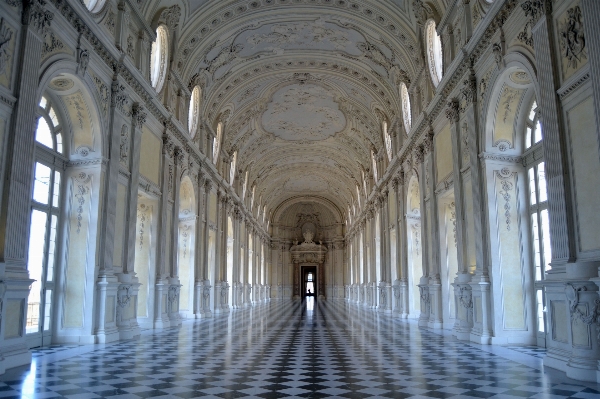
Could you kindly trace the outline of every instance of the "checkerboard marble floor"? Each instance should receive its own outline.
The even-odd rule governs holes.
[[[477,346],[460,342],[447,334],[440,334],[418,328],[415,322],[395,319],[343,301],[273,301],[207,319],[183,322],[181,328],[144,332],[139,339],[107,345],[69,346],[63,350],[37,351],[31,366],[10,370],[0,378],[0,398],[145,398],[149,397],[178,398],[208,397],[213,398],[314,398],[329,397],[352,398],[380,397],[403,398],[600,398],[600,385],[568,380],[562,373],[542,368],[541,359],[509,348]]]

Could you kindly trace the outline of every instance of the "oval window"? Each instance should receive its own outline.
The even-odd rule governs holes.
[[[190,101],[188,117],[188,123],[189,133],[192,139],[194,138],[198,127],[199,120],[201,91],[199,86],[195,86],[192,92]]]
[[[151,83],[157,92],[161,90],[165,80],[167,68],[168,54],[168,33],[167,29],[164,25],[160,25],[156,31],[157,36],[155,41],[153,42],[151,52],[150,75],[151,79]]]
[[[442,46],[440,36],[437,34],[435,21],[431,19],[427,21],[425,28],[426,32],[427,56],[428,65],[434,86],[437,87],[442,79],[443,74],[442,63]]]
[[[410,132],[412,124],[411,108],[410,99],[406,85],[404,82],[400,82],[400,91],[402,108],[403,120],[405,129],[407,134]]]

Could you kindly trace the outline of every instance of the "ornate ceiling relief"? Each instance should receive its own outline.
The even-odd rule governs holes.
[[[245,42],[251,46],[246,48],[242,55],[247,56],[259,51],[270,51],[275,53],[282,54],[285,49],[305,49],[309,48],[325,50],[343,50],[349,52],[353,52],[353,40],[360,34],[348,30],[340,28],[334,24],[320,19],[314,21],[282,23],[267,25],[255,30],[250,30],[241,34],[237,39]]]
[[[329,184],[323,179],[319,177],[315,176],[307,176],[299,178],[290,179],[285,183],[284,188],[289,191],[294,192],[300,193],[307,192],[321,192],[329,190]]]
[[[346,119],[332,95],[323,88],[314,84],[306,85],[294,84],[283,88],[277,91],[262,117],[262,126],[269,132],[280,138],[290,141],[303,140],[317,141],[326,139],[341,131],[346,126]]]

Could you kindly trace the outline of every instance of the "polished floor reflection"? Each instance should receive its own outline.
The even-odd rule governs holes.
[[[559,372],[543,368],[539,351],[529,348],[484,347],[462,343],[450,336],[419,329],[414,322],[399,320],[344,301],[319,301],[309,297],[305,302],[273,301],[204,320],[185,321],[181,328],[157,332],[145,332],[140,339],[108,345],[60,346],[35,351],[32,367],[11,370],[0,378],[0,397],[31,398],[97,398],[101,397],[120,398],[158,397],[187,398],[201,397],[230,398],[330,397],[357,398],[373,397],[416,398],[488,398],[600,398],[600,386],[572,381]]]

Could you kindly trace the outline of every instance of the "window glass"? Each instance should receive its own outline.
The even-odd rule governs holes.
[[[539,120],[536,122],[535,131],[534,143],[537,143],[541,141],[542,139],[542,127],[540,122]]]
[[[46,108],[47,103],[47,99],[44,97],[42,97],[40,101],[39,106],[44,109]]]
[[[541,266],[540,253],[541,255],[540,247],[539,232],[538,221],[538,217],[537,213],[532,215],[531,216],[532,233],[533,245],[534,261],[535,271],[535,276],[536,280],[540,280],[542,276],[541,275]]]
[[[49,167],[38,162],[35,167],[34,183],[33,194],[33,200],[41,204],[48,204],[49,199],[50,187],[50,182],[51,170]]]
[[[63,151],[63,144],[62,135],[61,133],[57,133],[56,136],[56,150],[58,153],[62,153]]]
[[[532,168],[528,170],[529,183],[530,193],[530,204],[534,206],[537,202],[536,192],[535,173],[534,168]]]
[[[220,144],[222,133],[223,127],[223,123],[219,122],[217,126],[217,132],[216,136],[213,140],[213,160],[216,165],[217,162],[220,149]]]
[[[437,87],[442,79],[443,74],[442,63],[442,46],[440,36],[437,34],[435,21],[431,19],[427,21],[425,29],[426,31],[426,39],[428,59],[428,64],[432,80],[435,87]]]
[[[53,281],[54,266],[57,234],[57,219],[58,219],[56,215],[52,215],[51,219],[50,234],[48,246],[48,253],[47,272],[46,281]]]
[[[61,173],[55,170],[54,174],[53,195],[52,207],[58,207],[59,205],[60,186],[61,178]]]
[[[102,8],[105,2],[105,0],[83,0],[83,1],[86,6],[88,10],[94,13],[100,11]]]
[[[537,103],[534,101],[530,110],[529,116],[529,120],[533,121],[534,119],[535,121],[535,116],[537,107]]]
[[[537,306],[538,329],[538,332],[544,333],[545,332],[544,311],[544,306],[543,295],[542,290],[537,290],[536,296]]]
[[[168,57],[168,33],[167,29],[164,25],[160,25],[156,31],[157,38],[152,45],[151,54],[150,71],[151,83],[157,92],[160,92],[164,83],[166,73]]]
[[[545,174],[545,166],[544,161],[537,166],[537,170],[539,189],[539,202],[543,202],[547,201],[547,188]]]
[[[55,128],[60,125],[55,111],[54,108],[51,107],[49,111],[49,116],[51,120],[53,125]]]
[[[54,145],[53,141],[52,134],[50,127],[43,116],[38,119],[38,126],[36,130],[36,141],[45,146],[51,149],[54,149]]]
[[[405,129],[407,133],[410,131],[412,124],[411,108],[410,99],[406,85],[403,81],[400,85],[400,91],[402,107],[403,119]]]
[[[188,115],[188,125],[189,133],[193,139],[196,133],[199,120],[200,97],[201,93],[199,86],[195,86],[192,92],[191,98],[190,99],[190,103]]]
[[[546,271],[552,269],[549,265],[552,259],[552,253],[550,241],[549,213],[547,209],[545,209],[540,212],[540,215],[543,239],[543,243],[544,251],[543,249],[544,259],[544,266]]]
[[[30,278],[35,280],[31,285],[28,300],[28,310],[27,315],[26,333],[31,333],[39,331],[39,311],[44,254],[45,237],[47,216],[44,212],[34,209],[31,214],[28,260],[27,266]]]

